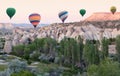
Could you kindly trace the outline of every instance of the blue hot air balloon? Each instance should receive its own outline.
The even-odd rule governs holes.
[[[61,11],[58,15],[62,22],[64,23],[65,19],[66,20],[68,16],[68,12],[66,11]]]

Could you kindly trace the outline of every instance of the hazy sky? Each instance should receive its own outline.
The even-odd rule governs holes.
[[[82,20],[80,19],[84,19],[89,16],[94,12],[110,12],[110,7],[112,6],[116,6],[117,8],[117,12],[119,12],[120,10],[120,0],[0,0],[0,22],[4,22],[21,23],[29,23],[28,17],[29,15],[30,14],[35,12],[40,14],[41,16],[41,22],[39,23],[55,23],[60,22],[62,21],[58,18],[58,14],[60,11],[67,10],[69,13],[69,15],[65,22],[76,22]],[[16,9],[16,13],[12,19],[13,20],[10,20],[6,13],[6,9],[9,7],[14,7]],[[81,17],[80,13],[79,15],[79,10],[82,8],[86,9],[87,12],[86,13],[84,17]]]

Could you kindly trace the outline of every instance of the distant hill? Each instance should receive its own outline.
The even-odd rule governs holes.
[[[30,26],[30,28],[34,26],[31,24],[24,23],[20,23],[18,24],[11,24],[15,27],[22,27],[29,28]],[[40,24],[36,27],[40,27],[47,26],[49,24]]]
[[[12,24],[8,23],[0,23],[0,29],[13,29],[14,27]]]
[[[87,21],[105,21],[112,20],[110,21],[115,20],[119,20],[120,18],[120,12],[115,12],[117,13],[113,14],[109,12],[98,12],[94,13],[89,17],[84,20]]]

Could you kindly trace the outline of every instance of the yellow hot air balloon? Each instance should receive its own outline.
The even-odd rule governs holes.
[[[110,10],[112,13],[113,15],[115,13],[117,9],[115,8],[117,7],[113,6],[110,8]]]

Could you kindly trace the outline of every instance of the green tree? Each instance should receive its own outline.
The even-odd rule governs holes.
[[[103,38],[102,41],[102,51],[101,49],[102,55],[102,59],[106,59],[104,58],[108,57],[109,53],[108,49],[109,47],[108,48],[110,41],[109,43],[109,39],[105,38]]]
[[[58,51],[62,53],[60,54],[64,56],[64,63],[68,65],[68,64],[72,64],[72,67],[77,63],[80,61],[80,53],[78,44],[76,40],[72,38],[64,38],[60,43],[60,51]]]
[[[99,64],[100,62],[100,55],[99,51],[98,46],[97,44],[94,44],[94,55],[95,59],[94,64]]]
[[[70,38],[69,41],[69,48],[68,46],[69,50],[67,51],[70,51],[70,56],[72,56],[72,65],[76,65],[74,64],[79,63],[80,57],[80,52],[78,44],[76,40],[72,38]]]
[[[24,51],[24,55],[23,55],[26,60],[28,60],[31,53],[34,53],[32,52],[36,50],[36,46],[35,43],[30,43],[32,44],[25,45]]]
[[[55,52],[57,44],[57,41],[55,39],[49,38],[43,38],[42,40],[38,40],[37,44],[38,48],[40,47],[41,48],[41,52],[47,54],[53,55]]]
[[[99,65],[94,65],[94,64],[89,66],[87,71],[88,75],[89,76],[119,76],[120,74],[120,66],[119,68],[120,64],[117,62],[116,62],[108,60],[106,60],[102,61]]]
[[[83,57],[86,62],[86,63],[91,65],[92,64],[98,64],[100,60],[99,58],[99,54],[98,50],[99,52],[98,47],[95,43],[94,45],[93,42],[89,40],[87,40],[85,46],[84,45]]]
[[[70,58],[72,55],[71,56],[70,45],[69,47],[70,43],[68,38],[63,39],[60,43],[60,45],[63,45],[61,46],[60,47],[61,52],[63,53],[64,59],[65,60],[64,63],[67,64],[65,63],[70,63]]]
[[[84,48],[83,55],[83,59],[87,62],[85,63],[90,63],[88,64],[92,63],[92,56],[91,58],[92,55],[92,51],[94,50],[90,50],[94,48],[91,46],[93,46],[89,40],[87,40],[85,45]]]
[[[82,59],[83,55],[83,49],[84,47],[83,40],[79,35],[78,40],[79,51],[78,54],[78,58],[80,58],[80,62],[83,58]]]
[[[23,57],[25,45],[18,45],[13,47],[13,52],[12,50],[11,54],[21,57]]]
[[[117,58],[120,64],[120,35],[116,37],[116,50]]]
[[[45,38],[41,38],[41,39],[36,38],[33,43],[35,43],[37,48],[37,50],[41,51],[42,53],[43,49],[44,43]]]
[[[34,51],[32,54],[28,55],[30,56],[30,60],[31,59],[34,61],[38,61],[39,60],[40,52],[38,50]]]
[[[57,51],[58,55],[60,62],[59,60],[60,66],[61,66],[65,57],[65,45],[64,47],[65,43],[65,39],[67,38],[65,38],[61,40],[59,44],[60,45],[56,45],[58,46]]]

